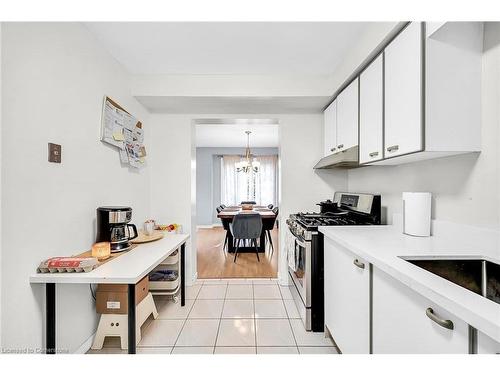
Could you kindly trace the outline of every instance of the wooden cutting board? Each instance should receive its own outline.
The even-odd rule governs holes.
[[[142,231],[140,229],[138,237],[130,241],[133,242],[131,243],[137,244],[150,242],[158,240],[164,237],[164,233],[161,232],[163,231],[154,231],[152,235],[147,235]]]

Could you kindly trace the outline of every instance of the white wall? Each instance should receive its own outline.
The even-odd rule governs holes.
[[[280,121],[280,181],[281,190],[279,219],[281,228],[287,228],[285,221],[291,213],[311,211],[318,211],[316,204],[328,198],[332,199],[335,191],[345,191],[347,187],[346,171],[341,169],[331,170],[314,170],[313,167],[323,155],[323,115],[304,115],[300,116],[284,115],[279,117]],[[287,269],[286,254],[281,250],[278,276],[283,283],[287,282]],[[280,249],[284,249],[284,238],[285,230],[280,230]]]
[[[499,183],[499,126],[500,120],[499,111],[500,97],[499,93],[500,81],[500,23],[492,23],[485,26],[485,49],[483,57],[482,86],[482,151],[480,155],[464,155],[415,163],[392,167],[369,167],[348,171],[348,186],[351,191],[374,191],[382,193],[382,204],[386,207],[388,223],[392,221],[392,213],[401,213],[401,192],[406,191],[429,191],[433,193],[433,218],[488,227],[498,227],[499,223],[500,192]]]
[[[342,62],[338,65],[333,74],[329,76],[326,82],[328,84],[329,94],[333,95],[345,82],[353,77],[365,63],[374,57],[374,52],[378,46],[382,44],[401,27],[401,22],[372,22],[360,37],[358,42],[353,44],[349,50],[343,58]]]
[[[195,181],[196,169],[195,144],[194,132],[195,126],[192,122],[192,117],[188,115],[171,115],[155,114],[150,116],[151,144],[149,148],[151,181],[150,196],[151,217],[161,223],[176,223],[181,224],[185,233],[189,233],[191,236],[186,245],[186,276],[194,275],[196,271],[196,254],[192,250],[191,244],[196,242],[196,224],[194,219],[196,212],[196,184],[190,182]],[[188,279],[188,283],[193,281]]]
[[[150,118],[152,138],[149,154],[151,161],[151,200],[152,216],[164,222],[180,222],[186,231],[190,231],[192,237],[187,249],[190,254],[187,263],[187,274],[194,274],[196,267],[196,252],[192,250],[191,243],[196,244],[195,234],[196,230],[194,202],[197,192],[189,190],[195,185],[192,173],[196,170],[193,160],[193,149],[195,141],[195,128],[191,120],[198,118],[206,118],[208,115],[179,115],[153,114]],[[272,115],[279,120],[280,147],[279,151],[281,176],[280,219],[281,228],[285,228],[285,219],[293,212],[318,210],[315,204],[325,199],[333,197],[335,190],[345,190],[347,186],[346,172],[342,170],[332,171],[314,171],[313,167],[322,155],[322,139],[323,119],[322,115]],[[267,118],[267,114],[255,115],[237,114],[233,118]],[[281,257],[281,267],[286,270],[285,258]],[[229,117],[226,115],[212,114],[208,117]],[[281,277],[286,281],[286,273]],[[285,240],[282,236],[280,244]]]
[[[75,23],[4,23],[2,33],[2,193],[2,286],[1,306],[2,316],[2,344],[4,348],[39,348],[44,346],[43,326],[44,288],[39,285],[30,285],[28,279],[42,260],[52,256],[76,254],[89,249],[95,238],[95,208],[102,205],[129,205],[134,208],[133,221],[140,224],[149,214],[149,170],[135,171],[120,166],[117,150],[99,142],[103,95],[109,95],[144,122],[146,137],[149,138],[148,113],[131,95],[128,75],[114,59],[98,45],[86,29]],[[88,285],[57,286],[57,347],[74,352],[95,330],[97,317]],[[62,164],[47,163],[47,141],[62,144]]]

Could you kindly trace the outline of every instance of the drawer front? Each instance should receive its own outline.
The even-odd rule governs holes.
[[[463,321],[377,268],[373,266],[373,353],[402,354],[468,354],[468,325]],[[445,328],[449,323],[450,320],[453,324],[453,329]]]

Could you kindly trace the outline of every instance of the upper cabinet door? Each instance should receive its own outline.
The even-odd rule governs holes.
[[[337,139],[337,101],[335,100],[325,109],[324,114],[324,157],[332,154],[336,151]]]
[[[341,151],[358,145],[358,78],[357,78],[347,86],[337,97],[337,148]]]
[[[383,54],[382,54],[370,64],[360,76],[359,94],[360,98],[359,104],[360,108],[359,115],[359,130],[360,134],[359,139],[359,156],[361,164],[383,159]]]
[[[401,32],[385,50],[385,158],[423,150],[423,132],[422,109],[423,100],[422,73],[422,24],[418,22],[413,22]]]

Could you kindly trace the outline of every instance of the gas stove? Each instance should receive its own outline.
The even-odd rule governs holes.
[[[369,225],[380,224],[380,196],[368,194],[336,193],[333,202],[328,200],[319,204],[322,209],[319,213],[300,212],[296,214],[292,214],[287,221],[290,230],[296,237],[300,237],[306,240],[310,240],[313,234],[318,231],[318,226],[357,225]]]
[[[299,213],[291,215],[287,221],[289,230],[285,234],[285,251],[287,255],[289,284],[289,289],[304,324],[305,329],[320,332],[324,330],[324,257],[323,234],[317,230],[319,226],[352,225],[376,225],[381,223],[381,200],[379,195],[336,192],[333,199],[322,202],[318,204],[321,208],[320,213]]]

